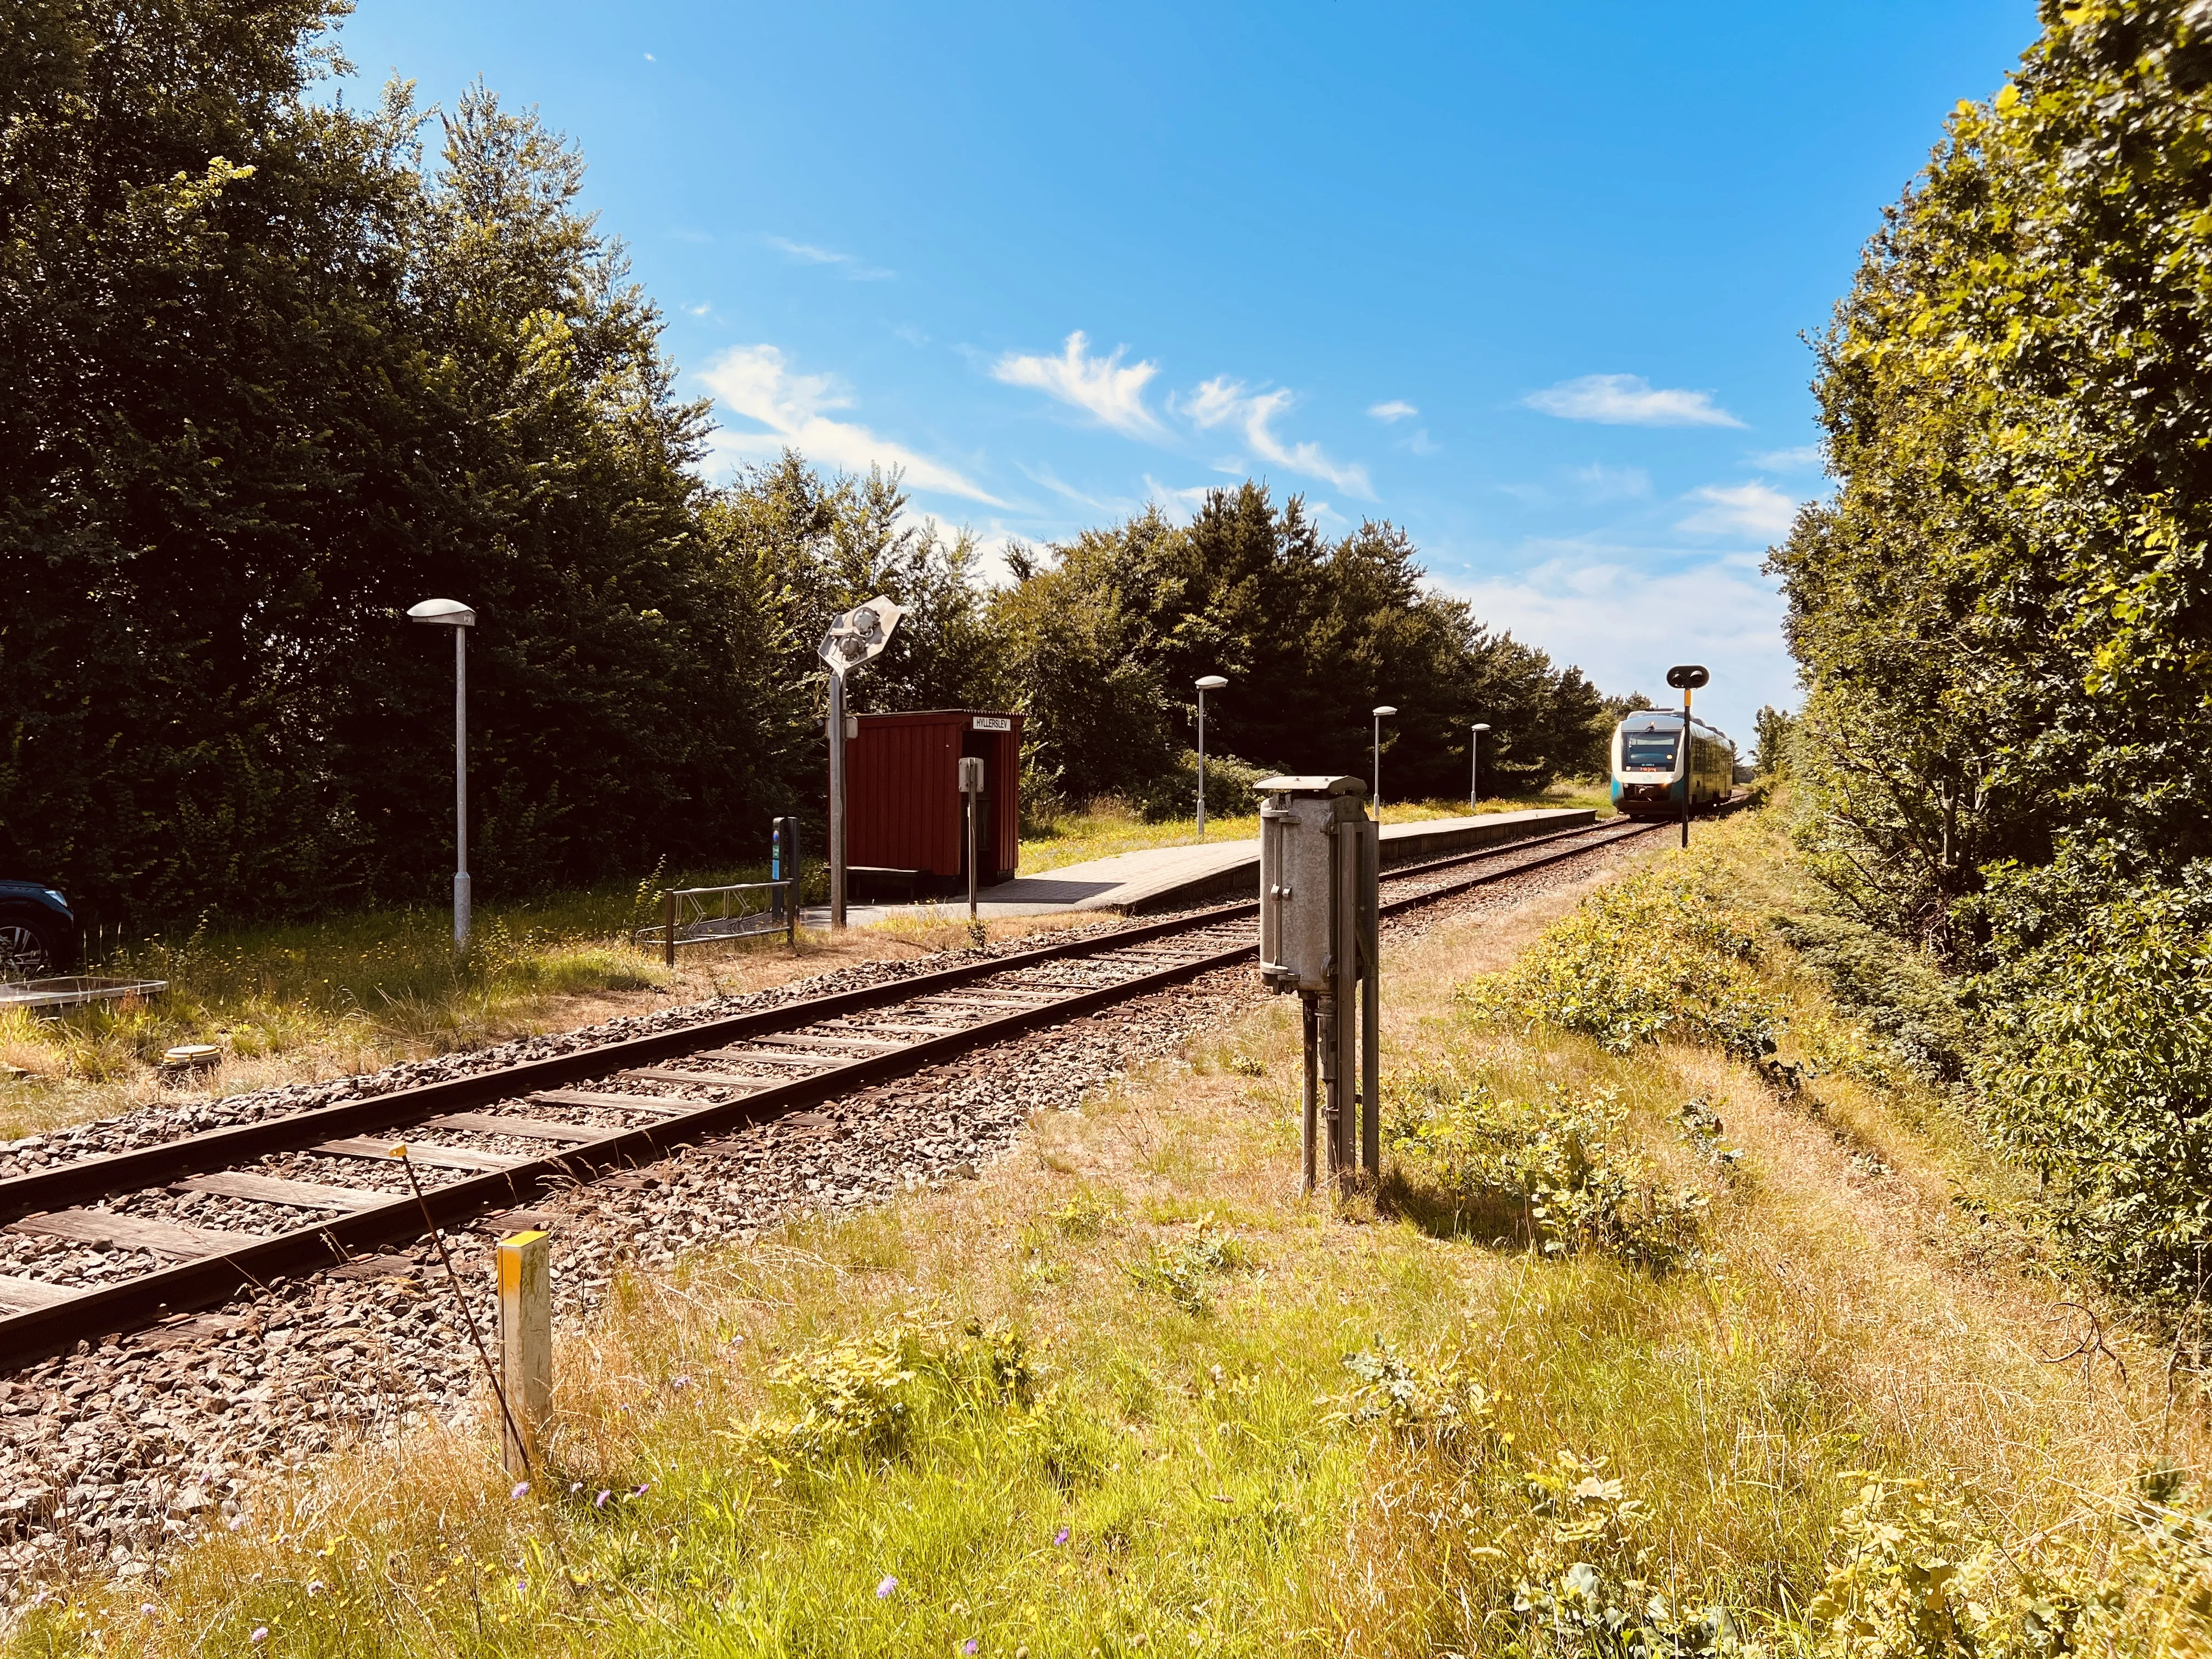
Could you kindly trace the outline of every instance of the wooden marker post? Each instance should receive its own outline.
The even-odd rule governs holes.
[[[550,1405],[551,1364],[550,1234],[534,1230],[508,1235],[497,1246],[501,1383],[506,1400],[501,1426],[503,1463],[508,1475],[518,1480],[532,1478]]]

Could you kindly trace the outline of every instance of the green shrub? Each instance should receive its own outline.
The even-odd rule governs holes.
[[[1259,765],[1231,756],[1210,754],[1206,759],[1206,798],[1208,814],[1223,817],[1248,816],[1257,810],[1259,799],[1255,787],[1261,780],[1279,775],[1282,769]],[[1179,752],[1170,769],[1145,787],[1135,803],[1145,818],[1155,822],[1193,817],[1197,797],[1198,757],[1194,749]]]
[[[1980,1536],[1963,1501],[1936,1493],[1919,1480],[1871,1476],[1837,1528],[1841,1553],[1808,1610],[1822,1659],[2029,1659],[2073,1653],[2143,1655],[2156,1659],[2192,1659],[2212,1649],[2212,1525],[2145,1491],[2079,1513],[2067,1522],[2009,1546]]]
[[[2053,1222],[2078,1261],[2123,1291],[2184,1303],[2202,1296],[2212,1245],[2212,950],[2203,930],[2212,917],[2212,896],[2199,886],[2137,891],[2094,907],[1982,977],[1975,988],[1983,1041],[1971,1071],[1992,1132],[2046,1178]]]
[[[1758,941],[1750,927],[1708,890],[1698,872],[1671,866],[1639,873],[1593,893],[1571,915],[1553,925],[1510,969],[1470,981],[1459,994],[1463,1003],[1489,1017],[1519,1024],[1544,1023],[1591,1036],[1609,1052],[1624,1054],[1639,1044],[1670,1039],[1712,1044],[1753,1061],[1775,1051],[1781,1018],[1778,1002],[1755,975]]]
[[[1206,1312],[1211,1308],[1212,1278],[1248,1266],[1245,1254],[1234,1238],[1212,1228],[1208,1221],[1201,1220],[1190,1236],[1172,1245],[1153,1244],[1144,1260],[1127,1264],[1127,1271],[1140,1287],[1165,1295],[1178,1306],[1193,1314]]]
[[[1416,1365],[1399,1354],[1379,1337],[1371,1346],[1346,1356],[1342,1363],[1356,1379],[1355,1387],[1336,1401],[1331,1419],[1352,1426],[1377,1425],[1406,1442],[1462,1449],[1488,1449],[1497,1443],[1493,1399],[1480,1382],[1466,1372],[1455,1358],[1431,1366]]]
[[[1766,920],[1839,1001],[1877,1035],[1912,1069],[1940,1081],[1954,1082],[1965,1074],[1972,1039],[1955,984],[1924,952],[1859,921],[1814,913],[1774,913]]]
[[[772,1382],[799,1407],[793,1416],[757,1419],[734,1437],[777,1468],[823,1467],[849,1457],[889,1462],[905,1456],[917,1435],[936,1420],[965,1412],[1027,1409],[1036,1400],[1040,1375],[1023,1336],[1003,1326],[971,1322],[956,1334],[933,1322],[915,1318],[873,1334],[811,1345],[786,1358],[771,1370]]]
[[[1554,1088],[1540,1103],[1504,1100],[1478,1086],[1409,1119],[1401,1113],[1386,1190],[1394,1202],[1437,1230],[1470,1234],[1478,1238],[1534,1244],[1547,1255],[1591,1250],[1659,1269],[1680,1265],[1693,1253],[1705,1204],[1700,1193],[1663,1189],[1648,1176],[1638,1158],[1609,1144],[1620,1115],[1609,1096],[1576,1099]]]

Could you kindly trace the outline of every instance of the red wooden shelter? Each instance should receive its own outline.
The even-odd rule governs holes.
[[[1023,714],[1002,712],[951,710],[859,715],[856,735],[847,745],[847,859],[851,866],[914,872],[916,893],[964,892],[966,880],[963,809],[958,786],[958,761],[965,756],[982,758],[986,781],[978,826],[979,886],[1012,879],[1018,862],[1018,775]]]

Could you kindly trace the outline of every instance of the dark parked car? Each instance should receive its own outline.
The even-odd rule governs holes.
[[[0,879],[0,979],[20,980],[70,973],[77,964],[80,945],[79,927],[64,896],[56,889],[32,882]]]

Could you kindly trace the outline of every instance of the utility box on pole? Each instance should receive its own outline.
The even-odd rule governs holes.
[[[1303,1186],[1310,1193],[1318,1182],[1325,1144],[1328,1177],[1339,1185],[1362,1166],[1371,1182],[1380,1178],[1378,934],[1379,827],[1366,816],[1367,785],[1354,777],[1281,777],[1261,781],[1261,975],[1272,991],[1301,996],[1305,1055],[1302,1123]]]

